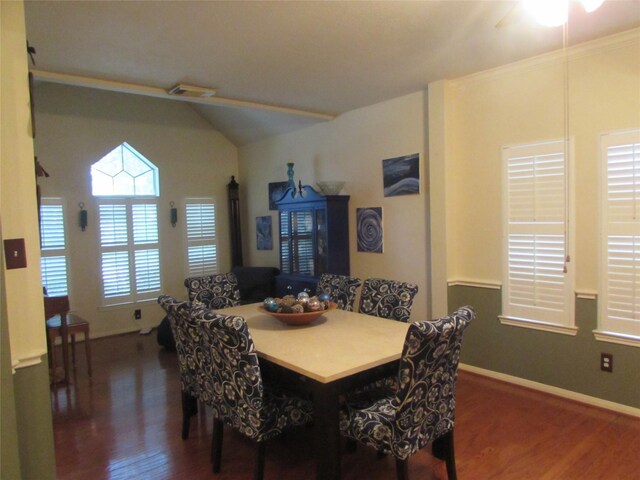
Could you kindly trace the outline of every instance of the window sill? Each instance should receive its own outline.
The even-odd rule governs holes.
[[[593,333],[596,340],[605,342],[618,344],[637,347],[640,347],[640,338],[629,335],[626,335],[618,333],[598,330],[594,330]]]
[[[500,323],[504,325],[533,329],[572,336],[577,336],[578,328],[574,326],[567,326],[545,323],[527,319],[503,316],[499,316]]]
[[[103,305],[98,307],[98,311],[109,311],[125,309],[130,309],[138,305],[143,305],[157,302],[157,297],[153,298],[135,301],[115,304],[109,305]]]

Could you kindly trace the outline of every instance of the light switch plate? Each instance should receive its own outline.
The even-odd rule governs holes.
[[[5,261],[7,269],[27,268],[25,242],[23,238],[18,239],[8,239],[4,240]]]

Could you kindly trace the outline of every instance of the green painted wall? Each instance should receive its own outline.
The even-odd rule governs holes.
[[[14,376],[14,385],[20,460],[23,479],[55,480],[55,459],[49,384],[48,360],[45,354],[40,364],[34,366],[17,370]]]
[[[12,480],[21,478],[18,444],[18,435],[12,371],[6,309],[6,296],[4,286],[4,271],[0,275],[0,396],[0,479]],[[0,240],[0,255],[4,256],[2,244]]]
[[[597,302],[593,300],[576,299],[576,325],[579,329],[576,337],[518,327],[501,325],[497,316],[501,314],[501,290],[462,286],[453,286],[448,289],[450,311],[467,304],[475,307],[477,318],[466,333],[460,362],[477,367],[533,381],[640,409],[640,348],[596,341],[592,333],[597,323]],[[614,369],[612,373],[601,372],[599,365],[601,352],[612,353]]]

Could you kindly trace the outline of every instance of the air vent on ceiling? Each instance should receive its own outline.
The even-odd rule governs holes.
[[[178,84],[167,91],[171,95],[183,96],[199,98],[206,98],[210,97],[215,96],[217,90],[210,88],[194,86],[183,84]]]

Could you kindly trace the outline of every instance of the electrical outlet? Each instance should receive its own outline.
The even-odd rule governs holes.
[[[600,367],[602,371],[609,372],[611,373],[613,369],[613,358],[612,354],[606,353],[601,353],[601,360]]]
[[[142,318],[141,311],[140,309],[136,309],[134,312],[134,317],[136,320],[140,320]]]

